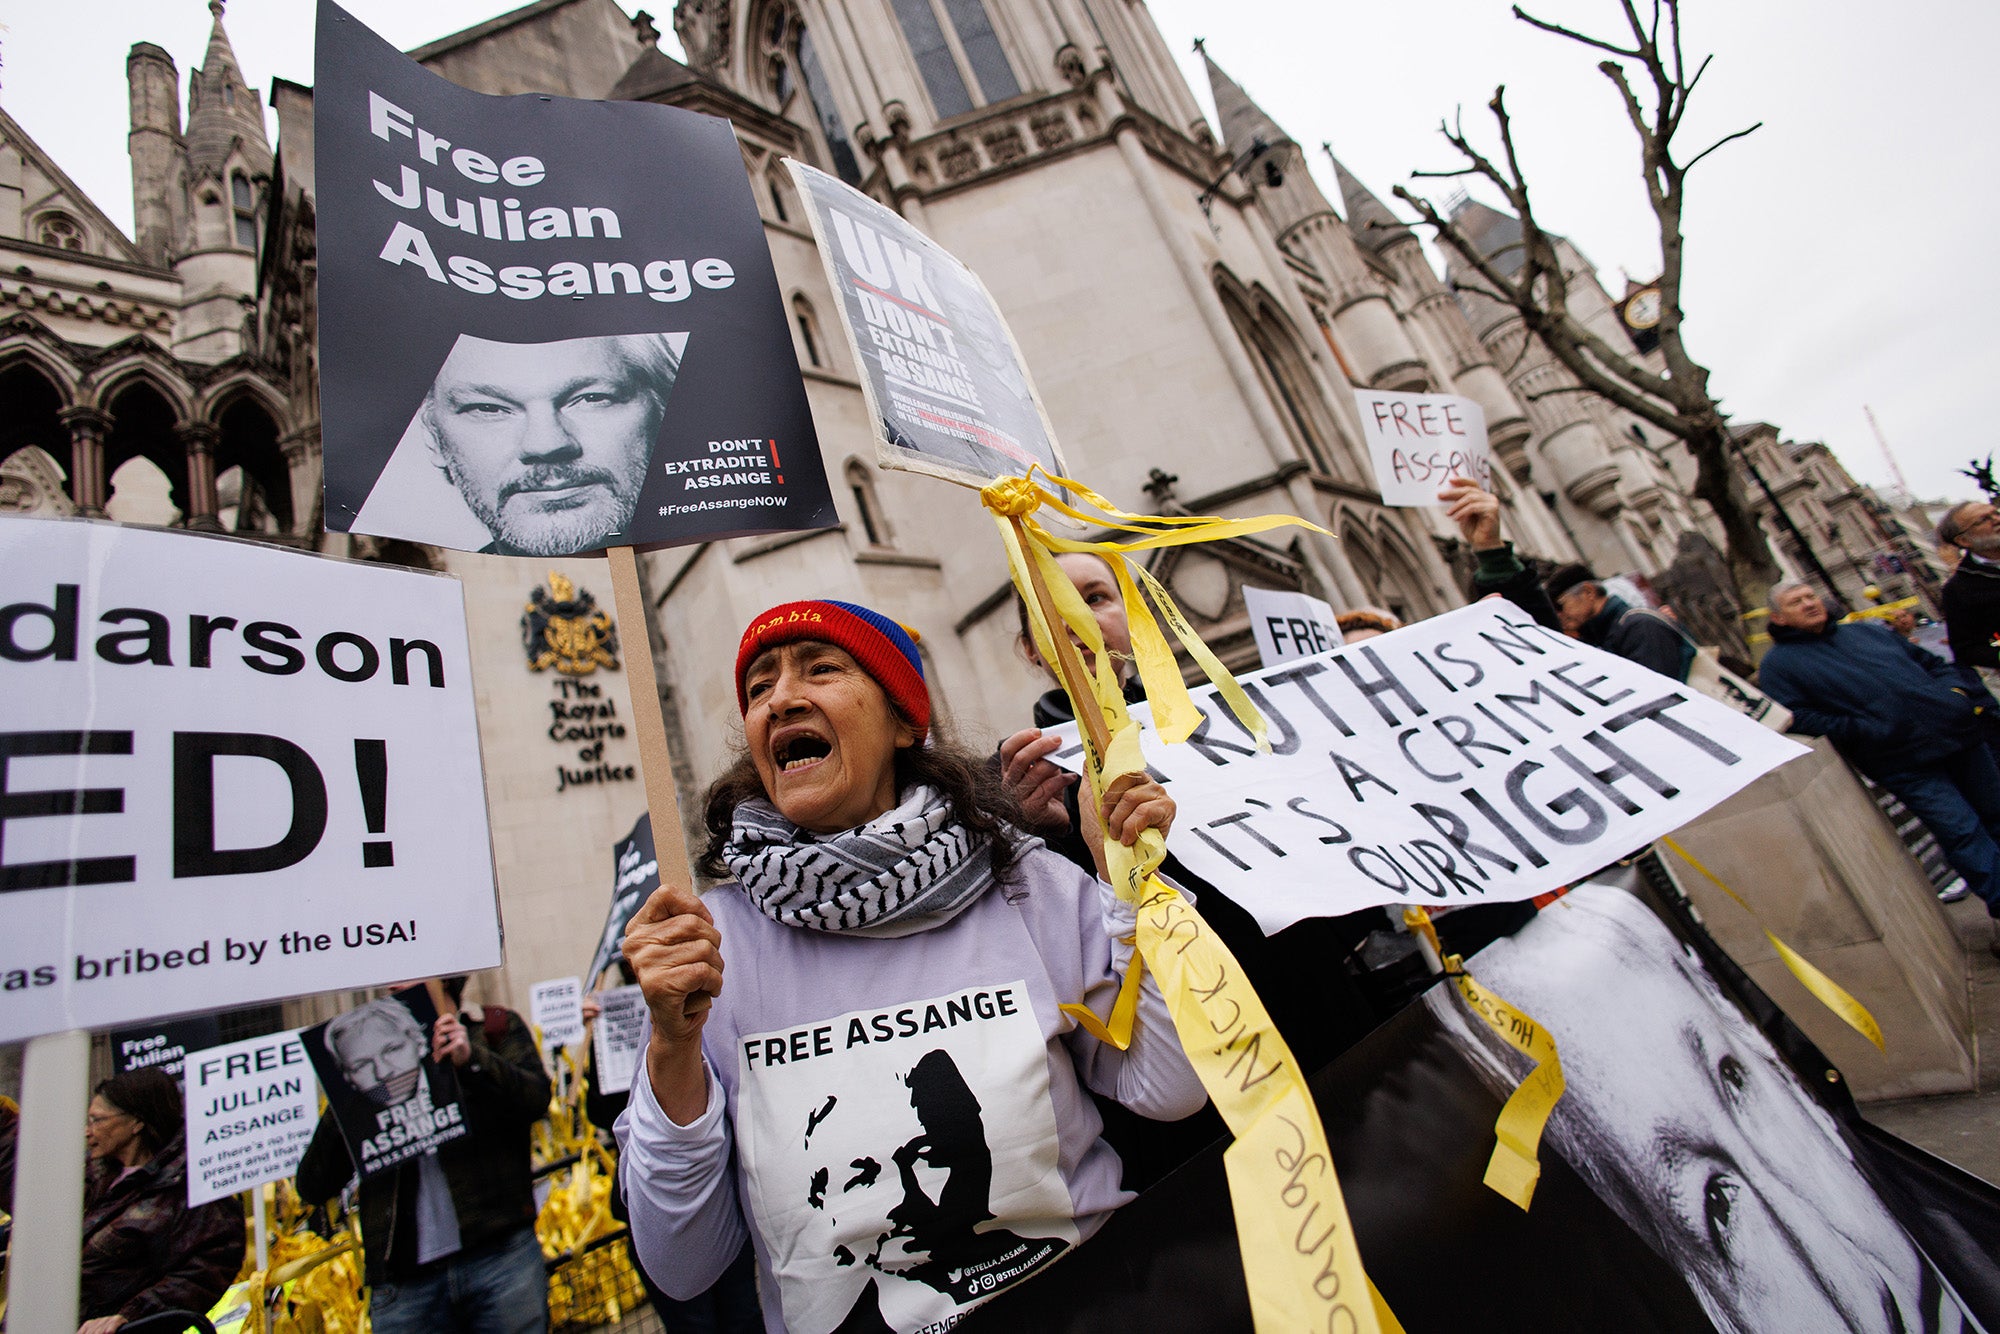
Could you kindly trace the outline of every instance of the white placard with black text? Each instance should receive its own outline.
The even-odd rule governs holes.
[[[606,1094],[624,1093],[630,1089],[648,1039],[649,1016],[640,986],[630,985],[603,991],[598,997],[601,1011],[594,1028],[595,1088]]]
[[[1135,706],[1145,757],[1179,805],[1169,845],[1190,870],[1222,887],[1272,933],[1304,917],[1333,916],[1388,902],[1451,907],[1527,898],[1573,882],[1684,824],[1806,748],[1670,678],[1541,627],[1513,605],[1491,599],[1367,641],[1239,678],[1268,721],[1272,751],[1261,755],[1210,687],[1194,694],[1207,720],[1184,744],[1167,745],[1151,730],[1147,706]],[[1053,730],[1072,742],[1050,758],[1075,767],[1074,723]]]
[[[1468,477],[1485,490],[1492,491],[1492,467],[1483,410],[1471,399],[1450,395],[1409,393],[1357,388],[1353,392],[1385,505],[1411,507],[1436,505],[1438,491],[1453,477]]]
[[[1262,666],[1269,668],[1297,658],[1321,653],[1341,645],[1342,639],[1331,604],[1304,593],[1268,590],[1245,585],[1241,590]]]
[[[185,1077],[188,1204],[194,1206],[294,1174],[317,1127],[319,1086],[296,1030],[208,1048],[187,1055]]]
[[[582,981],[575,977],[548,980],[534,984],[531,990],[531,1007],[532,1023],[540,1030],[544,1051],[551,1051],[581,1041],[585,1028],[581,1007]]]
[[[86,521],[0,517],[0,1041],[491,967],[501,963],[498,917],[461,586],[446,576],[309,555],[255,542]]]

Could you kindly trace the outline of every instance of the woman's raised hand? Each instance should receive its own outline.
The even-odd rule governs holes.
[[[1100,817],[1087,800],[1080,803],[1084,837],[1096,861],[1099,876],[1108,878],[1102,841],[1107,835],[1128,846],[1133,845],[1146,828],[1158,828],[1164,838],[1168,834],[1176,814],[1176,804],[1161,784],[1143,772],[1116,777],[1106,790]]]
[[[1067,789],[1078,781],[1078,776],[1057,766],[1048,757],[1060,747],[1060,739],[1030,727],[1011,735],[1000,743],[1003,785],[1020,806],[1031,829],[1040,832],[1059,832],[1067,829],[1070,823],[1064,799]]]
[[[654,1094],[662,1110],[679,1125],[692,1124],[707,1108],[707,1087],[702,1068],[699,1037],[714,998],[721,991],[723,966],[719,932],[706,905],[689,889],[665,884],[651,894],[628,924],[622,952],[633,970],[649,1009],[651,1024],[647,1066]]]

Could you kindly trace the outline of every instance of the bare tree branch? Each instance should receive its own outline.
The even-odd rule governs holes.
[[[1449,171],[1437,171],[1415,170],[1410,173],[1412,178],[1427,178],[1448,179],[1482,174],[1478,167],[1469,166]]]
[[[1728,143],[1745,137],[1761,127],[1764,122],[1760,121],[1745,129],[1737,131],[1724,137],[1697,154],[1680,168],[1683,175],[1690,171],[1701,160]]]
[[[1619,47],[1601,39],[1594,38],[1563,26],[1536,18],[1515,5],[1511,8],[1514,17],[1538,29],[1573,40],[1588,46],[1628,58],[1639,58],[1640,52]]]

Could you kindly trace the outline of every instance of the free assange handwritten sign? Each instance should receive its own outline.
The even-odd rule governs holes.
[[[1192,871],[1225,887],[1271,933],[1307,916],[1337,915],[1388,902],[1448,906],[1522,899],[1565,885],[1682,825],[1805,748],[1672,679],[1548,630],[1495,598],[1356,645],[1239,677],[1269,723],[1272,752],[1261,755],[1210,689],[1194,692],[1206,720],[1184,744],[1167,746],[1152,730],[1147,706],[1134,707],[1146,759],[1180,807],[1169,846]],[[1075,768],[1082,758],[1073,723],[1057,730],[1071,741],[1053,759]]]

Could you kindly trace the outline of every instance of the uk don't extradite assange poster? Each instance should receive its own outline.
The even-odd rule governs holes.
[[[1147,706],[1135,706],[1145,758],[1179,806],[1169,846],[1192,872],[1222,886],[1271,933],[1305,917],[1333,916],[1388,902],[1447,908],[1522,899],[1574,882],[1683,824],[1806,748],[1676,681],[1547,629],[1508,603],[1490,599],[1379,637],[1238,678],[1268,722],[1271,752],[1262,755],[1210,687],[1193,695],[1206,720],[1184,744],[1165,745],[1151,729]],[[1081,753],[1073,744],[1052,758],[1074,767]]]
[[[467,1133],[455,1066],[431,1059],[432,1031],[437,1015],[424,986],[413,986],[378,999],[301,1032],[300,1039],[327,1097],[327,1108],[347,1146],[357,1175],[364,1178],[396,1167]]]
[[[0,518],[0,1042],[74,1028],[103,1029],[319,992],[498,966],[502,951],[461,586],[449,576],[315,556],[255,542],[73,519]]]
[[[1024,475],[1032,465],[1066,476],[1066,465],[1007,323],[977,275],[909,222],[855,189],[795,160],[786,161],[807,207],[876,432],[882,466],[925,473],[978,488],[999,477]]]
[[[321,0],[314,98],[320,361],[327,527],[461,549],[544,556],[831,526],[835,519],[788,323],[741,154],[728,121],[654,104],[480,95],[452,84],[399,53],[336,5]]]

